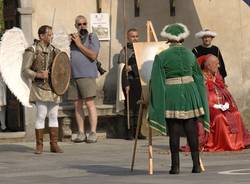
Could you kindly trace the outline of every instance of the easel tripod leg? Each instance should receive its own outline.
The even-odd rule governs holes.
[[[148,165],[149,163],[148,168],[148,173],[149,175],[153,175],[153,156],[152,141],[152,129],[153,128],[149,127],[148,142]]]
[[[131,167],[131,172],[133,172],[134,165],[135,159],[135,157],[137,146],[138,137],[140,129],[142,123],[143,111],[143,105],[141,104],[140,103],[139,114],[137,121],[137,125],[135,139],[133,151],[133,153]]]

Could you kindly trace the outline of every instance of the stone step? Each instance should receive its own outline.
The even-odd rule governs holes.
[[[112,116],[116,115],[115,110],[115,105],[109,105],[103,104],[101,105],[96,105],[97,113],[98,116]],[[72,104],[65,104],[59,106],[58,118],[59,117],[73,117],[74,115],[74,105]],[[87,117],[88,116],[88,112],[86,107],[85,104],[83,107],[84,113]]]
[[[24,140],[26,133],[24,132],[0,132],[0,143],[9,143],[18,142],[22,142]]]
[[[119,116],[115,112],[115,105],[107,105],[103,104],[101,105],[96,105],[98,117],[98,122],[97,133],[99,138],[113,137],[116,133],[118,137],[119,136],[123,137],[124,132],[124,128],[122,128],[122,124],[120,116]],[[59,130],[59,137],[61,141],[70,141],[75,138],[74,137],[76,132],[77,132],[77,128],[74,116],[74,104],[70,104],[66,103],[68,104],[61,104],[59,107],[58,115],[60,132]],[[5,132],[1,133],[0,131],[0,142],[12,142],[25,141],[25,132]],[[85,125],[86,129],[89,129],[89,125],[88,118],[86,118]],[[44,139],[48,141],[48,132],[46,128],[45,132]],[[86,106],[85,105],[83,106],[85,115],[87,116],[88,114]],[[114,130],[110,132],[110,130]],[[107,132],[108,136],[106,134]]]

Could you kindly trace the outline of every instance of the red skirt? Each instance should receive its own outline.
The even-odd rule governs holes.
[[[239,111],[231,112],[227,111],[229,112],[225,112],[217,113],[216,115],[210,123],[210,133],[208,134],[205,132],[200,122],[197,127],[198,128],[199,144],[200,150],[208,152],[225,151],[236,151],[241,150],[249,146],[250,144],[250,135],[248,131],[245,127]],[[188,145],[186,145],[181,147],[181,151],[190,151],[190,149]],[[233,118],[234,124],[233,130],[229,123],[229,118]]]

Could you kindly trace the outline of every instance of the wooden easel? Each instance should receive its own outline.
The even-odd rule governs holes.
[[[143,119],[143,113],[147,108],[148,104],[145,103],[143,95],[141,95],[141,98],[139,112],[137,123],[136,133],[134,145],[133,152],[131,167],[131,171],[133,171],[135,159],[136,150],[137,146],[138,137],[141,125],[142,125]],[[153,175],[153,156],[152,139],[152,128],[150,127],[148,127],[148,173],[149,175]],[[157,36],[156,35],[151,21],[147,21],[146,28],[147,26],[147,42],[149,42],[153,41],[158,42]]]

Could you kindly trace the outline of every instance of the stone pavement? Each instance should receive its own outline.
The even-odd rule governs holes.
[[[130,167],[132,154],[133,142],[119,139],[101,139],[95,144],[90,144],[82,143],[78,144],[70,143],[60,143],[66,153],[60,154],[49,153],[49,143],[45,142],[45,152],[41,155],[37,155],[33,154],[33,149],[34,143],[30,143],[0,144],[0,184],[79,184],[96,184],[100,183],[105,184],[161,184],[166,183],[177,184],[182,183],[193,184],[200,183],[207,184],[216,183],[220,184],[222,183],[231,184],[236,183],[241,184],[245,183],[250,184],[250,150],[245,150],[237,152],[211,153],[202,153],[202,159],[207,170],[200,174],[191,174],[192,165],[190,155],[181,154],[181,173],[178,175],[169,175],[168,171],[170,167],[170,159],[168,141],[167,137],[153,137],[154,176],[147,175],[147,141],[139,141],[136,157],[135,168],[133,173],[130,172]],[[183,144],[186,142],[182,139]]]

